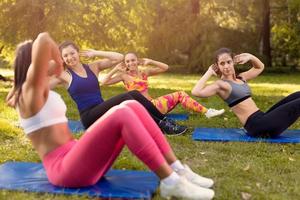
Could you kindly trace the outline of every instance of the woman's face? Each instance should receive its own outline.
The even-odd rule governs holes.
[[[138,59],[136,55],[132,53],[127,53],[129,54],[126,54],[124,59],[126,67],[129,71],[132,71],[137,70],[138,64],[139,64]]]
[[[62,54],[62,58],[65,64],[69,67],[77,66],[77,65],[80,61],[79,56],[79,52],[71,45],[68,46],[62,49],[61,54]]]
[[[234,63],[233,58],[227,53],[223,53],[225,54],[221,54],[218,56],[218,60],[217,64],[223,76],[228,76],[233,75],[235,74]]]

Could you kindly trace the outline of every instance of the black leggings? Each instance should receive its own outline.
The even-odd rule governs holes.
[[[286,97],[274,105],[265,113],[258,111],[249,116],[244,127],[247,130],[247,134],[254,137],[275,137],[279,135],[284,131],[297,120],[300,115],[300,92],[296,92]]]
[[[115,96],[105,101],[100,104],[96,105],[82,111],[80,111],[80,115],[81,121],[83,125],[86,129],[111,108],[127,100],[135,100],[137,101],[144,106],[152,117],[156,122],[157,123],[165,117],[166,116],[159,112],[156,107],[146,98],[139,92],[135,90],[129,92]]]

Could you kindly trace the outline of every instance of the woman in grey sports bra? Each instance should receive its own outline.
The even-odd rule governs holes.
[[[286,97],[274,105],[267,112],[261,112],[251,97],[251,90],[247,83],[247,81],[255,78],[264,70],[264,65],[258,58],[253,55],[248,53],[244,53],[234,56],[229,48],[222,48],[217,50],[215,54],[215,64],[211,65],[205,74],[201,78],[194,87],[192,91],[192,94],[199,97],[209,97],[215,95],[220,96],[229,106],[238,118],[246,130],[248,135],[255,137],[275,137],[279,135],[298,119],[300,115],[300,92],[296,92]],[[237,76],[235,72],[234,64],[244,64],[248,62],[251,62],[252,68],[242,73]],[[205,85],[209,78],[214,75],[220,77],[220,79],[209,85]]]

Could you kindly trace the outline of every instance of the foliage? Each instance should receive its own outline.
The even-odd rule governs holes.
[[[170,64],[183,65],[190,71],[200,72],[213,62],[212,54],[217,49],[224,46],[231,48],[236,52],[250,52],[263,59],[262,44],[264,5],[264,1],[269,4],[271,11],[271,45],[274,65],[299,67],[300,31],[300,5],[299,0],[251,0],[247,1],[239,0],[158,0],[109,0],[105,1],[93,0],[3,0],[0,4],[1,11],[0,16],[0,43],[5,45],[6,49],[11,52],[17,43],[28,38],[35,38],[39,32],[48,31],[59,43],[66,39],[75,41],[83,48],[91,48],[120,51],[124,53],[131,51],[136,52],[143,56],[151,57]],[[13,59],[5,58],[10,61]]]
[[[272,40],[274,51],[273,49],[274,58],[275,56],[274,62],[283,66],[291,66],[293,69],[300,65],[300,23],[300,1],[296,0],[290,0],[288,1],[280,1],[276,3],[277,9],[278,14],[274,15],[274,25],[272,28],[272,33],[273,35]]]

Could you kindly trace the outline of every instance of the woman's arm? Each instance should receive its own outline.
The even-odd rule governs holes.
[[[30,88],[39,91],[43,91],[44,89],[49,87],[48,82],[49,75],[59,76],[63,69],[63,62],[61,58],[59,50],[56,44],[52,39],[48,33],[40,33],[36,39],[33,44],[32,51],[32,61],[27,73],[27,77],[25,82],[24,87]]]
[[[90,66],[97,74],[104,69],[111,67],[115,64],[120,62],[123,61],[124,57],[122,54],[116,52],[108,51],[104,51],[89,49],[91,50],[87,50],[80,52],[81,57],[82,56],[84,56],[89,58],[99,56],[99,57],[103,57],[103,59],[95,61],[96,62],[89,63]]]
[[[142,58],[144,59],[141,59],[141,64],[145,66],[149,65],[153,67],[149,68],[148,67],[145,71],[146,75],[149,76],[154,75],[167,71],[169,67],[167,64],[161,62],[146,58]]]
[[[216,82],[212,84],[207,86],[206,83],[212,75],[216,75],[213,69],[213,65],[211,66],[210,66],[206,72],[200,79],[196,84],[192,90],[192,95],[199,97],[209,97],[214,95],[217,94],[217,93],[219,89],[220,88],[218,83]]]
[[[247,53],[243,53],[234,57],[234,62],[237,64],[244,64],[250,61],[252,65],[252,68],[249,70],[238,75],[244,80],[247,81],[252,79],[258,76],[264,69],[264,65],[258,58],[251,54]]]
[[[71,76],[67,71],[63,71],[60,75],[61,76],[56,76],[54,75],[50,77],[49,83],[49,87],[50,89],[54,89],[55,87],[59,85],[63,85],[66,88],[70,87],[69,86],[69,84],[71,80]]]
[[[121,81],[123,81],[122,74],[125,72],[126,68],[123,62],[120,63],[113,68],[109,73],[105,75],[101,81],[100,80],[101,85],[111,85],[117,83]]]

